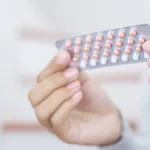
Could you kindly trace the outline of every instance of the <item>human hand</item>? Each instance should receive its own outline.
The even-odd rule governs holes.
[[[29,93],[29,98],[34,108],[36,116],[41,124],[45,127],[50,130],[63,141],[74,144],[89,145],[103,145],[112,144],[116,142],[120,138],[122,129],[122,125],[120,117],[118,112],[114,104],[110,101],[108,96],[105,92],[101,87],[98,79],[90,79],[87,74],[81,72],[76,68],[69,68],[67,67],[70,60],[70,56],[68,52],[64,51],[61,52],[55,57],[53,59],[40,74],[37,79],[37,84]]]
[[[150,54],[150,41],[146,41],[143,45],[143,49],[146,53]],[[147,64],[149,68],[150,66],[150,57],[147,61]],[[148,77],[148,81],[150,84],[150,74]]]

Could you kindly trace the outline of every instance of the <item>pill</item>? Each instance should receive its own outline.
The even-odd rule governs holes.
[[[75,47],[74,49],[74,53],[77,54],[81,53],[80,52],[80,47]]]
[[[88,58],[88,55],[84,54],[83,57],[84,60],[88,60],[89,56]]]
[[[80,37],[78,38],[76,38],[75,44],[80,46],[81,44],[82,46],[82,41]]]
[[[117,40],[115,46],[117,47],[121,47],[123,44],[121,40]]]
[[[142,52],[142,46],[141,45],[137,45],[135,49],[135,51],[140,52]]]
[[[72,41],[71,40],[67,40],[66,43],[65,47],[68,48],[70,48],[72,45]]]
[[[102,58],[101,56],[100,63],[104,65],[107,63],[108,58],[103,56]]]
[[[127,42],[128,45],[133,45],[135,41],[134,40],[133,38],[129,38]]]
[[[131,49],[130,48],[126,48],[124,51],[124,53],[129,54],[131,54]]]
[[[103,54],[103,56],[108,57],[109,56],[109,52],[108,51],[104,51]]]
[[[139,52],[134,52],[132,58],[134,60],[138,60],[140,55]]]
[[[93,53],[95,54],[92,54],[92,58],[97,59],[99,58],[99,55],[97,53]]]
[[[113,63],[117,63],[118,59],[118,56],[113,55],[111,58],[111,62]]]
[[[119,56],[120,55],[120,51],[118,50],[114,50],[114,55]]]
[[[124,38],[125,36],[125,32],[121,31],[118,33],[118,37],[120,38]]]
[[[79,60],[79,58],[75,57],[73,58],[73,62],[78,62]]]
[[[122,56],[121,60],[124,62],[127,62],[128,61],[129,55],[124,53]]]
[[[150,57],[148,53],[144,52],[144,58],[148,59]]]
[[[80,63],[80,67],[84,69],[84,67],[85,69],[87,65],[87,61],[82,60]]]
[[[98,51],[98,49],[99,51],[101,47],[99,43],[96,43],[94,47],[94,49]]]
[[[111,49],[110,48],[112,47],[111,43],[107,43],[105,44],[105,48]]]
[[[86,39],[86,43],[91,44],[92,42],[92,36],[90,35],[88,35]]]
[[[91,59],[90,62],[91,67],[92,66],[96,66],[97,62],[98,62],[97,59]]]
[[[90,50],[90,45],[85,45],[84,50],[84,52],[89,52]]]
[[[101,35],[97,35],[96,40],[96,41],[101,42],[103,40],[103,36]]]
[[[141,37],[141,39],[140,37],[138,41],[141,45],[142,44],[145,42],[145,39]]]
[[[129,35],[132,36],[136,36],[137,34],[137,32],[135,28],[132,28],[130,31]]]
[[[107,36],[108,41],[109,40],[113,40],[114,38],[114,34],[111,32],[109,32]]]

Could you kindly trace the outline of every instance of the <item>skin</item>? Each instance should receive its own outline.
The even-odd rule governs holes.
[[[70,55],[66,51],[62,51],[57,54],[53,59],[41,72],[37,78],[37,83],[35,87],[29,92],[29,99],[35,111],[36,116],[42,126],[43,126],[55,134],[59,138],[67,143],[85,145],[107,145],[112,144],[118,141],[121,135],[122,129],[122,122],[117,109],[115,105],[112,103],[107,94],[101,87],[98,79],[90,79],[87,74],[83,72],[79,72],[78,68],[69,68],[67,67],[70,60]],[[144,50],[150,54],[150,41],[147,41],[143,46]],[[148,60],[148,66],[150,66],[150,60]]]

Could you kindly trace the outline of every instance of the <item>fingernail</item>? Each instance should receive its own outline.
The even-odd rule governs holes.
[[[142,47],[143,47],[144,51],[148,52],[149,54],[150,52],[150,41],[148,41],[144,43]]]
[[[80,88],[81,86],[79,81],[76,81],[66,86],[70,89],[72,89],[72,93],[73,93],[77,92]]]
[[[64,75],[66,78],[69,78],[78,76],[79,71],[75,68],[69,68],[65,70]]]
[[[65,51],[63,51],[59,53],[56,57],[56,63],[59,64],[64,64],[68,62],[69,58],[69,56],[67,52]]]
[[[79,91],[72,97],[72,100],[79,101],[82,99],[82,93],[83,92]]]

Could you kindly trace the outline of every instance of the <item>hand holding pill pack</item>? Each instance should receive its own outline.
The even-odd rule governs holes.
[[[149,55],[143,51],[142,46],[146,41],[150,39],[150,26],[147,24],[142,24],[140,25],[131,26],[120,28],[114,29],[87,34],[62,40],[56,41],[56,45],[57,49],[62,50],[66,50],[70,53],[72,58],[70,64],[68,65],[75,67],[77,67],[82,70],[96,68],[121,65],[126,64],[130,64],[144,62],[149,58]]]

